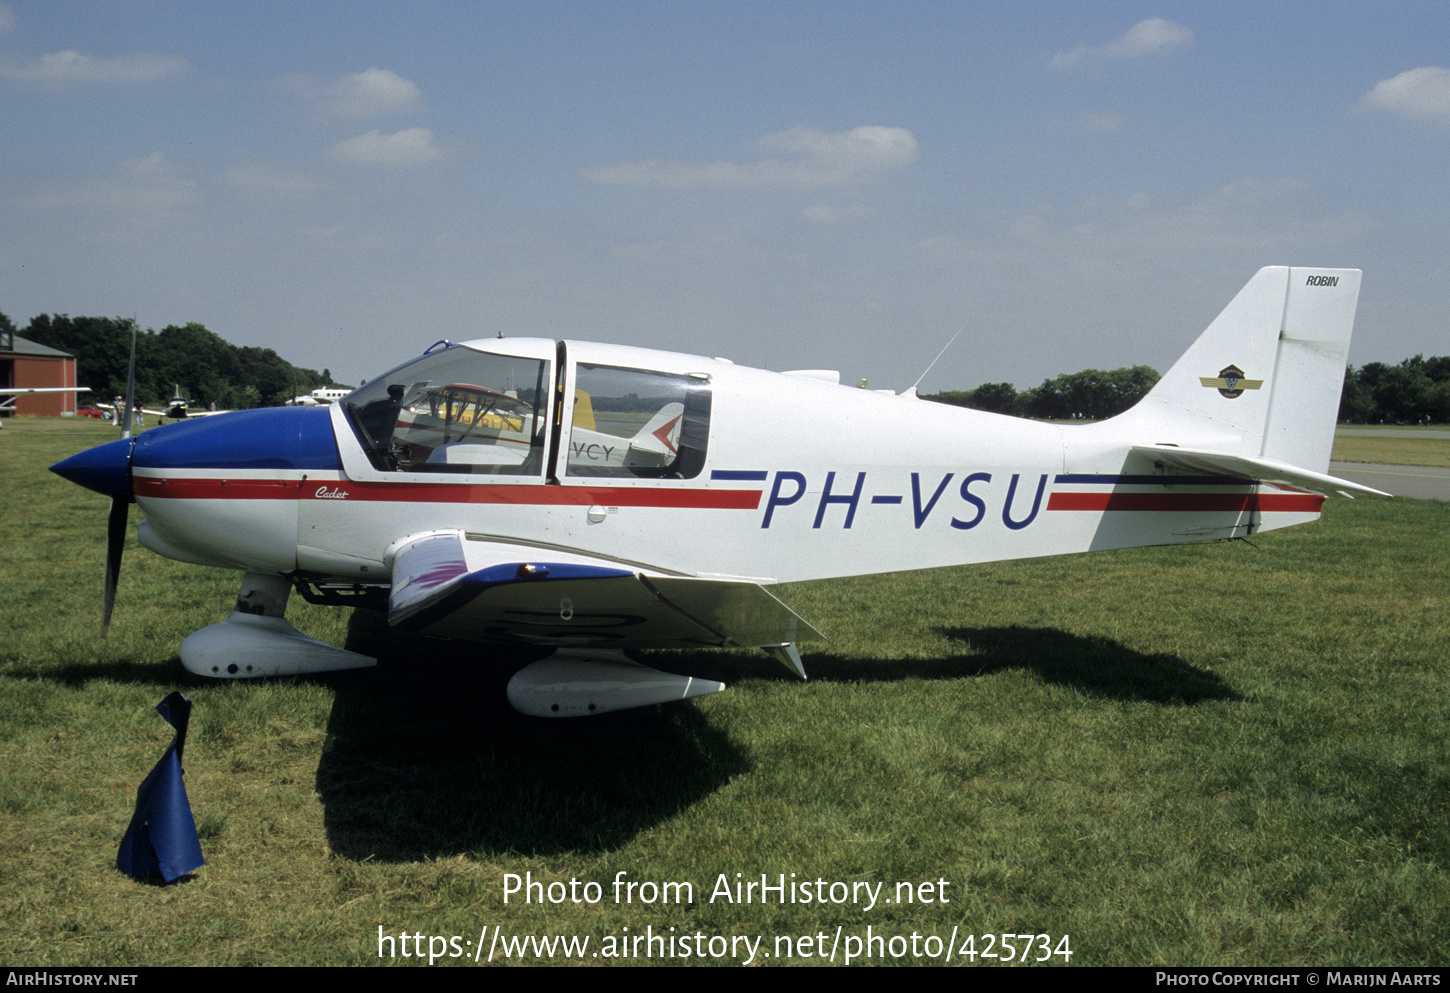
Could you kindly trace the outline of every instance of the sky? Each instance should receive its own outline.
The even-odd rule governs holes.
[[[513,335],[597,340],[711,355],[770,369],[829,368],[879,389],[912,386],[953,335],[961,334],[921,382],[923,393],[1004,381],[1025,389],[1063,372],[1146,364],[1164,372],[1262,265],[1357,267],[1365,272],[1351,363],[1450,353],[1450,5],[1438,0],[1195,3],[738,0],[444,2],[0,0],[0,310],[22,329],[37,313],[133,317],[145,328],[198,321],[234,344],[262,347],[355,384],[438,342]]]

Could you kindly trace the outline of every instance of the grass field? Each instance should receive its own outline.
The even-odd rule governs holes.
[[[322,678],[214,685],[186,676],[175,655],[181,637],[228,614],[238,577],[163,560],[130,543],[110,641],[97,639],[106,501],[46,472],[50,462],[111,436],[109,428],[21,419],[0,432],[8,595],[0,603],[0,961],[12,964],[377,964],[380,928],[398,962],[414,965],[440,935],[440,965],[470,961],[480,934],[589,937],[583,955],[529,950],[509,960],[605,964],[634,937],[666,937],[738,963],[756,939],[754,963],[807,962],[854,937],[862,961],[910,963],[964,949],[967,935],[1035,934],[1030,956],[1071,947],[1070,965],[1445,964],[1450,943],[1450,582],[1450,503],[1332,499],[1321,522],[1240,542],[1124,552],[784,587],[777,593],[832,640],[805,646],[805,685],[758,653],[654,653],[653,665],[728,680],[729,691],[688,703],[569,723],[522,718],[501,701],[510,658],[489,650],[396,642],[375,616],[293,604],[288,617],[309,634],[382,657],[379,669]],[[113,866],[138,785],[171,737],[152,707],[176,687],[196,701],[185,771],[207,864],[186,881],[164,888],[126,879]],[[715,886],[791,875],[799,882],[885,884],[878,903],[727,903]],[[509,873],[558,886],[565,903],[504,901]],[[568,902],[569,881],[600,884],[598,902]],[[619,874],[648,887],[617,903],[613,882]]]
[[[1368,436],[1339,435],[1335,441],[1332,457],[1336,461],[1420,466],[1450,467],[1450,439],[1440,438],[1375,437]]]

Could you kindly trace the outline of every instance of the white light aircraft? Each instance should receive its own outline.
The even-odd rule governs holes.
[[[175,420],[212,416],[230,411],[204,410],[194,410],[190,408],[191,400],[184,396],[178,384],[174,384],[174,392],[172,397],[165,405],[164,409],[139,408],[142,413],[152,415],[159,419],[164,417]],[[118,407],[123,402],[123,398],[117,397],[114,404]]]
[[[124,503],[141,505],[140,542],[165,557],[244,572],[236,608],[227,620],[188,636],[179,652],[188,671],[225,679],[371,666],[376,660],[305,638],[283,618],[293,588],[313,602],[379,606],[393,627],[422,636],[555,647],[554,654],[519,671],[508,687],[515,708],[548,717],[594,713],[717,692],[722,684],[646,669],[619,650],[667,646],[757,646],[805,677],[797,643],[823,637],[767,590],[770,584],[1128,547],[1234,538],[1317,519],[1326,493],[1379,492],[1326,474],[1360,283],[1360,271],[1274,267],[1261,269],[1141,403],[1119,417],[1086,426],[1034,422],[823,382],[820,372],[774,373],[698,356],[586,342],[520,338],[439,344],[329,406],[262,409],[177,424],[85,451],[53,467],[60,475],[113,497],[112,546],[124,539]]]
[[[343,398],[351,391],[347,389],[331,388],[318,388],[305,395],[297,395],[285,403],[289,406],[310,406],[327,405]]]

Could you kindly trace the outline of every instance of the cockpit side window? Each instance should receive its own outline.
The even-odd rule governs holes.
[[[704,466],[708,438],[711,396],[707,382],[698,377],[582,363],[577,366],[572,414],[565,458],[568,477],[618,477],[684,479],[697,477]]]
[[[373,465],[381,471],[537,476],[542,473],[548,394],[548,364],[541,360],[490,354],[457,345],[410,362],[360,388],[342,401]]]

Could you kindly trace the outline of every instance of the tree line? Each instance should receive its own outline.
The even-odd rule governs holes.
[[[996,413],[1022,417],[1059,420],[1085,419],[1094,420],[1104,419],[1127,410],[1147,394],[1160,378],[1156,371],[1145,365],[1106,370],[1090,369],[1046,379],[1039,387],[1018,391],[1011,383],[985,383],[971,390],[953,391],[924,395],[924,399]]]
[[[1450,356],[1437,356],[1426,359],[1420,354],[1394,365],[1378,362],[1368,363],[1359,368],[1347,367],[1340,408],[1340,420],[1349,423],[1399,423],[1403,424],[1450,423]]]
[[[923,395],[925,399],[996,413],[1052,420],[1104,419],[1126,411],[1146,395],[1161,377],[1154,369],[1141,365],[1105,371],[1090,369],[1045,380],[1040,386],[1019,391],[1010,383],[985,383],[973,389]],[[1346,368],[1339,414],[1340,422],[1360,424],[1403,424],[1450,423],[1450,357],[1416,355],[1393,366],[1379,361]]]
[[[91,389],[92,402],[105,403],[125,392],[132,332],[136,328],[136,401],[149,407],[165,404],[178,390],[195,408],[236,409],[276,405],[320,387],[337,387],[328,369],[319,371],[293,366],[271,349],[232,345],[201,324],[169,325],[158,331],[138,329],[131,319],[41,314],[23,329],[16,328],[4,314],[0,314],[0,328],[37,343],[66,352],[76,357],[77,382]]]

